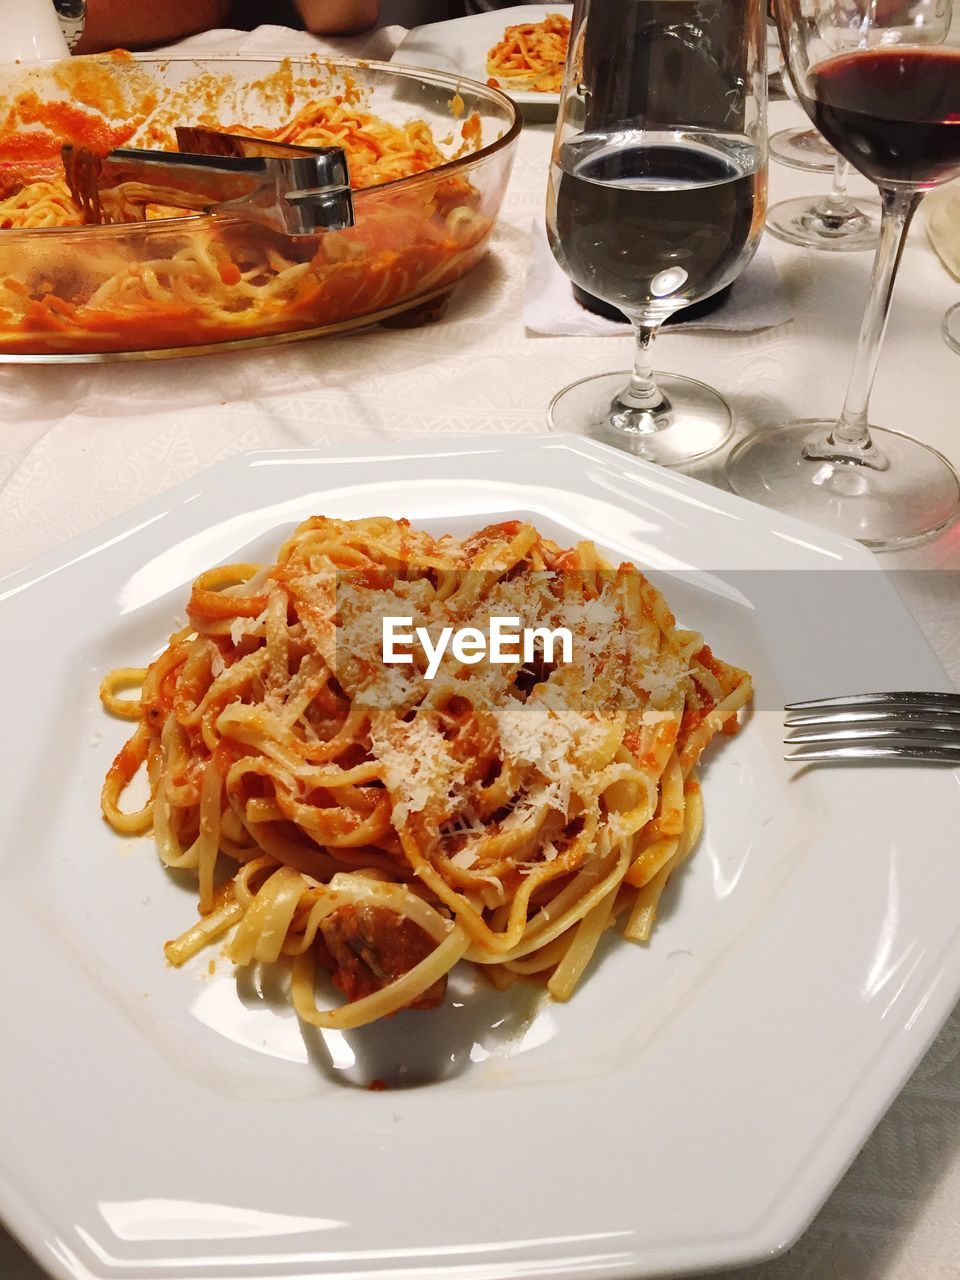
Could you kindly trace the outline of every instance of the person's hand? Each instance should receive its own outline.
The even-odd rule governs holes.
[[[315,34],[348,34],[367,30],[374,26],[379,16],[380,0],[293,0],[306,27]]]

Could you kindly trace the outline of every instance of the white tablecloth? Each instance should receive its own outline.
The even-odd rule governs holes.
[[[549,397],[575,376],[629,365],[631,340],[621,337],[536,337],[526,334],[520,317],[530,221],[542,212],[551,129],[542,125],[525,127],[502,219],[489,256],[456,292],[443,322],[407,332],[380,329],[292,346],[161,363],[35,367],[0,365],[0,575],[230,455],[250,449],[457,434],[542,431]],[[788,1254],[747,1274],[754,1280],[954,1280],[960,1276],[960,1017],[956,1013],[812,1226]],[[797,318],[790,325],[751,334],[666,333],[658,341],[657,366],[692,373],[722,390],[733,404],[741,431],[787,418],[836,412],[842,400],[870,264],[870,254],[816,254],[773,242],[775,259]],[[873,404],[873,420],[916,434],[960,464],[960,359],[939,337],[940,316],[960,295],[927,243],[920,215],[906,249]],[[883,557],[888,568],[910,570],[898,584],[956,684],[960,683],[960,529],[920,549]],[[187,43],[200,49],[272,53],[320,47],[387,58],[404,32],[392,27],[358,40],[322,42],[275,27],[249,35],[210,33]],[[771,165],[771,200],[827,189],[828,179]],[[40,1270],[0,1230],[0,1276],[5,1280],[42,1280]],[[799,111],[786,102],[771,105],[771,129],[799,121]],[[697,470],[715,479],[718,464],[708,459]],[[852,190],[869,191],[858,177]]]

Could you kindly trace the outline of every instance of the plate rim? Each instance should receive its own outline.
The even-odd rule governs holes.
[[[768,508],[693,476],[634,457],[606,443],[568,433],[543,431],[449,436],[356,445],[309,446],[247,450],[221,460],[178,483],[38,555],[24,565],[0,575],[0,607],[8,596],[27,588],[32,581],[89,554],[127,528],[131,515],[155,516],[165,512],[224,472],[248,466],[254,460],[297,458],[303,461],[312,456],[316,463],[411,457],[500,453],[542,448],[583,452],[627,468],[678,491],[708,495],[721,507],[752,510],[804,538],[813,548],[832,549],[839,557],[859,560],[861,568],[883,573],[883,567],[875,552],[852,539],[817,527],[796,517]]]

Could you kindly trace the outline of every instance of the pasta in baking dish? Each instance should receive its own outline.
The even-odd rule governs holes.
[[[135,191],[103,193],[105,211],[121,228],[85,228],[72,246],[60,244],[56,256],[34,244],[28,253],[18,239],[5,243],[1,232],[79,226],[84,218],[57,163],[0,166],[0,352],[117,351],[186,346],[322,326],[393,308],[412,297],[432,296],[462,276],[480,258],[493,223],[480,191],[464,174],[444,172],[442,166],[480,146],[480,120],[474,112],[450,124],[461,145],[449,155],[440,149],[429,125],[423,119],[395,125],[364,109],[349,82],[344,90],[309,102],[281,127],[269,128],[206,120],[218,128],[304,146],[343,146],[356,196],[357,226],[297,240],[240,218],[181,218],[182,236],[169,220],[184,212],[168,204],[143,207]],[[435,171],[437,177],[407,184],[397,181]],[[139,220],[142,234],[129,229]]]

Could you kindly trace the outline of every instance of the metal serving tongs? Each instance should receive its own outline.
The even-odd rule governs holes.
[[[339,147],[312,148],[283,144],[245,135],[236,135],[199,127],[177,127],[178,153],[121,147],[101,156],[83,147],[63,146],[62,157],[68,185],[88,224],[107,222],[100,195],[125,185],[125,198],[140,204],[164,204],[195,211],[243,217],[290,236],[308,236],[354,226],[355,218],[345,152]]]

